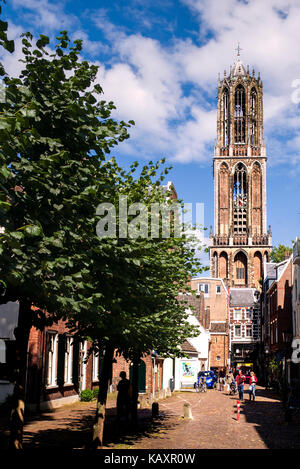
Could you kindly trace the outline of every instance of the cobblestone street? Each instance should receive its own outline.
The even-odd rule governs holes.
[[[256,402],[249,402],[247,390],[244,396],[246,400],[241,403],[241,412],[240,421],[236,421],[236,397],[225,395],[223,391],[210,390],[206,393],[184,392],[175,392],[172,397],[159,401],[160,417],[153,422],[151,418],[151,409],[140,409],[139,414],[139,427],[138,431],[131,430],[126,423],[116,426],[115,397],[110,397],[108,402],[106,431],[105,436],[105,447],[111,449],[257,449],[280,448],[300,448],[300,428],[299,419],[294,419],[293,423],[286,424],[281,401],[274,394],[258,386]],[[90,403],[78,402],[78,403],[32,417],[25,426],[24,443],[24,448],[85,448],[90,439],[95,410],[95,402]],[[182,419],[184,403],[190,403],[193,419],[189,420]]]

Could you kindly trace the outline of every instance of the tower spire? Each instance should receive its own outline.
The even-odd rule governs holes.
[[[240,51],[243,50],[240,46],[240,42],[238,42],[238,45],[236,49],[235,49],[237,52],[237,57],[239,61],[240,58]]]

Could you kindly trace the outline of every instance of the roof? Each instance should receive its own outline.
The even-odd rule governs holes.
[[[235,76],[246,76],[246,71],[242,62],[239,58],[234,65],[234,67],[232,71],[232,75]]]
[[[192,345],[188,340],[185,340],[181,347],[182,350],[184,351],[196,353],[198,354],[198,352]]]
[[[225,322],[211,322],[209,331],[212,333],[216,333],[217,332],[221,333],[225,333],[227,329],[227,326]]]
[[[230,295],[229,306],[252,306],[257,305],[257,302],[255,297],[254,294],[257,290],[253,288],[231,288],[230,291]]]

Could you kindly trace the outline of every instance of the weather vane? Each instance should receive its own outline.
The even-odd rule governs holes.
[[[243,50],[240,46],[240,44],[238,41],[238,47],[234,50],[237,50],[237,56],[240,57],[240,51]]]

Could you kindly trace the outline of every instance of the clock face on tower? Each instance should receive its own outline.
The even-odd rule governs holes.
[[[210,245],[211,275],[225,280],[228,286],[246,286],[260,288],[259,281],[262,275],[263,259],[269,259],[272,242],[270,228],[267,232],[266,207],[266,151],[263,135],[263,86],[259,74],[256,77],[254,69],[251,74],[241,61],[239,48],[236,61],[228,74],[225,70],[223,80],[218,80],[217,136],[213,160],[214,178],[215,214],[214,231],[211,230]]]

